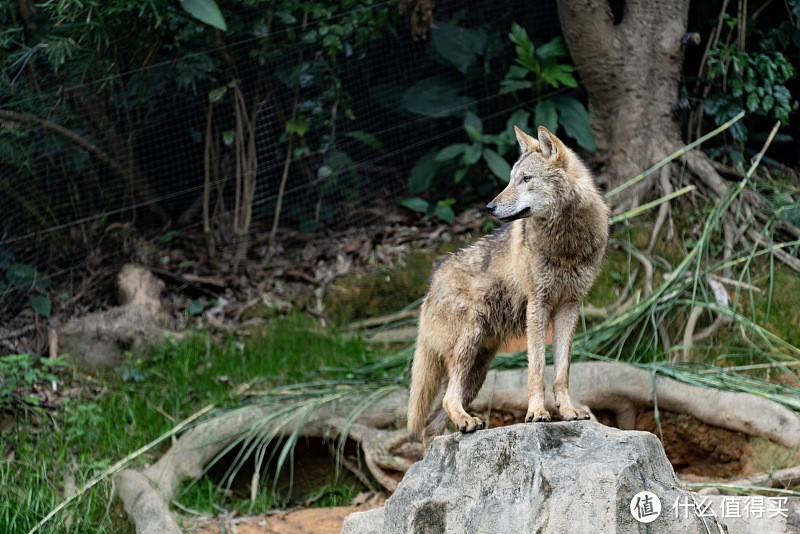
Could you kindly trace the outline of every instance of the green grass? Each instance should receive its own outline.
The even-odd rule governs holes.
[[[211,402],[223,407],[236,402],[231,390],[241,383],[259,381],[264,385],[271,386],[310,380],[324,372],[327,377],[343,376],[348,369],[370,361],[370,354],[360,338],[319,333],[312,319],[298,314],[272,322],[265,330],[243,341],[231,338],[218,345],[206,334],[191,335],[181,342],[171,340],[146,360],[132,361],[106,376],[90,379],[74,370],[60,372],[60,389],[77,387],[76,394],[66,397],[59,408],[46,412],[28,409],[9,414],[10,404],[1,415],[9,415],[0,435],[4,455],[0,461],[0,533],[27,532],[66,496],[65,480],[74,477],[73,488],[78,488],[115,462],[169,430],[178,422]],[[111,484],[103,483],[90,490],[75,504],[44,526],[41,532],[133,532],[119,501],[111,498]],[[135,460],[135,468],[154,460],[170,445],[166,443]],[[230,495],[231,503],[226,503],[222,492],[214,495],[216,505],[238,509],[242,498],[238,495]],[[268,490],[258,497],[256,510],[276,504]],[[208,487],[201,484],[188,496],[196,500]],[[331,486],[330,481],[321,479],[317,491]],[[349,495],[347,488],[340,490],[341,495]]]
[[[782,264],[775,264],[771,277],[767,265],[762,266],[758,269],[759,273],[753,281],[762,291],[754,296],[755,314],[759,324],[796,346],[800,347],[800,305],[800,276],[790,269]],[[772,292],[771,299],[769,294],[770,286],[772,286]]]
[[[426,293],[433,266],[446,254],[465,246],[465,243],[454,241],[443,246],[439,246],[431,250],[415,250],[407,255],[402,266],[392,270],[382,269],[372,272],[345,276],[332,283],[327,292],[325,300],[326,311],[333,321],[337,324],[390,314],[419,299]]]

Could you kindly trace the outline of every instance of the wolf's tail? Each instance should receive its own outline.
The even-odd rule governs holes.
[[[443,373],[443,361],[430,351],[420,339],[417,344],[412,365],[410,393],[409,398],[407,428],[411,437],[422,437],[434,401],[439,390]]]

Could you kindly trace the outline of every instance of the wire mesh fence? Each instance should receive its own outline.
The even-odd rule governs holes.
[[[579,96],[580,87],[554,83],[542,87],[510,74],[522,52],[508,36],[515,22],[528,33],[532,47],[551,44],[560,32],[555,2],[435,2],[433,27],[399,14],[397,2],[365,0],[299,5],[282,1],[220,4],[229,26],[223,33],[172,10],[119,9],[99,22],[102,5],[55,2],[24,13],[15,6],[4,8],[0,96],[0,314],[7,325],[20,316],[42,318],[75,304],[75,296],[97,281],[83,274],[109,262],[122,262],[141,255],[146,240],[197,239],[209,257],[234,268],[248,259],[268,263],[286,230],[318,234],[367,225],[405,206],[445,220],[452,217],[452,203],[465,207],[487,199],[502,182],[502,174],[516,154],[508,122],[512,116],[532,123],[550,112],[535,107],[547,94]],[[440,151],[455,145],[451,162]],[[428,4],[404,5],[407,14]],[[483,156],[483,167],[472,165]]]

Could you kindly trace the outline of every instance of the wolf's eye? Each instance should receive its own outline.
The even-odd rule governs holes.
[[[531,180],[531,176],[526,175],[522,177],[521,181],[525,183],[529,182]]]

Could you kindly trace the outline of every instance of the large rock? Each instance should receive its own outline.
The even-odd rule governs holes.
[[[622,431],[595,423],[582,421],[541,424],[521,424],[463,435],[455,434],[434,439],[426,458],[412,467],[384,508],[353,514],[345,520],[342,534],[543,533],[618,533],[641,532],[690,533],[722,532],[713,520],[673,511],[674,502],[692,502],[693,495],[681,488],[656,436],[647,432]],[[631,503],[635,495],[648,490],[659,498],[662,508],[660,515],[651,523],[639,523],[631,514]]]

